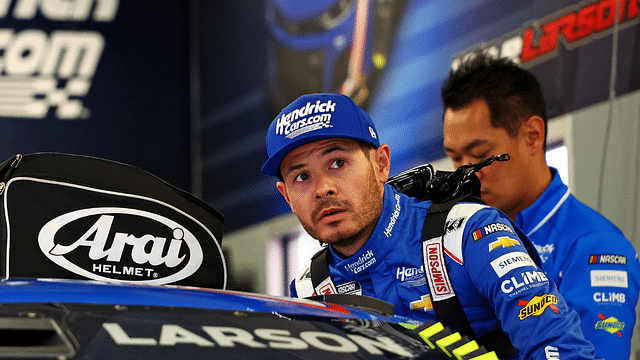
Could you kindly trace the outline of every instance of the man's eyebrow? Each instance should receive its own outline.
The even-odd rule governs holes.
[[[324,156],[336,151],[346,151],[345,147],[337,144],[330,147],[322,151],[321,155]],[[296,170],[303,168],[307,166],[307,163],[300,163],[291,166],[285,170],[286,171],[282,173],[283,177],[284,175]]]
[[[291,166],[282,174],[283,176],[291,172],[304,167],[308,164],[304,163],[298,163],[300,164],[293,165]]]
[[[478,146],[483,145],[489,142],[488,140],[482,139],[476,139],[465,145],[462,149],[463,152],[468,152],[472,150],[474,148]],[[445,153],[446,152],[455,152],[455,150],[450,148],[446,146],[444,146]]]
[[[346,150],[345,147],[344,147],[340,145],[335,145],[326,149],[321,153],[323,156],[333,152],[336,151],[344,151]]]

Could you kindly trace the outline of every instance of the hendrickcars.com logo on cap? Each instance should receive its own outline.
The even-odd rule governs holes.
[[[335,111],[335,104],[330,100],[322,103],[318,99],[315,104],[309,102],[303,107],[281,116],[276,119],[276,135],[285,135],[287,138],[292,139],[300,135],[310,131],[318,130],[324,127],[331,127],[331,113]]]
[[[364,141],[373,144],[376,148],[380,145],[376,129],[370,117],[347,96],[335,93],[307,94],[300,97],[283,109],[270,126],[266,138],[267,150],[269,158],[262,167],[262,172],[266,175],[277,176],[282,159],[292,150],[302,145],[318,140],[330,138],[347,138]]]

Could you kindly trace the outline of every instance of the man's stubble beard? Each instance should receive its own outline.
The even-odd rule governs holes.
[[[383,202],[383,189],[379,187],[372,167],[369,167],[368,180],[363,200],[363,208],[360,213],[354,211],[354,204],[347,200],[328,199],[319,203],[312,213],[312,220],[313,224],[301,221],[302,226],[309,235],[316,239],[322,244],[328,244],[338,247],[349,247],[356,243],[366,236],[365,242],[373,231],[376,225],[382,210]],[[338,230],[339,224],[335,224],[336,230],[327,236],[323,237],[317,229],[317,221],[319,212],[329,206],[334,206],[347,209],[353,216],[353,223],[355,223],[355,229],[350,229]]]

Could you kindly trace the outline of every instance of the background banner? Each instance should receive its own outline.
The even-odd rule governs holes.
[[[368,110],[380,133],[381,139],[392,147],[392,175],[417,165],[442,158],[442,109],[440,89],[450,69],[467,55],[480,51],[515,59],[540,79],[547,102],[549,119],[609,100],[611,85],[617,97],[640,89],[638,0],[620,0],[616,13],[616,0],[536,0],[524,2],[485,1],[351,0],[324,0],[301,6],[297,0],[264,0],[260,2],[240,0],[221,5],[204,4],[201,10],[203,67],[202,88],[203,193],[205,200],[219,207],[226,216],[227,229],[231,230],[289,212],[288,207],[275,188],[275,180],[260,174],[260,167],[266,159],[264,140],[266,129],[280,108],[304,92],[346,92]]]
[[[127,163],[144,169],[185,190],[190,188],[189,41],[189,13],[188,2],[162,1],[148,2],[111,0],[83,1],[44,0],[40,1],[10,0],[0,2],[0,157],[5,159],[16,154],[49,151],[89,155]]]

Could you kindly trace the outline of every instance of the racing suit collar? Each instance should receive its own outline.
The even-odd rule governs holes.
[[[558,208],[566,199],[569,194],[569,189],[562,181],[557,169],[553,167],[549,167],[552,173],[552,181],[542,194],[533,204],[516,215],[516,224],[528,237],[540,227],[553,215]]]

